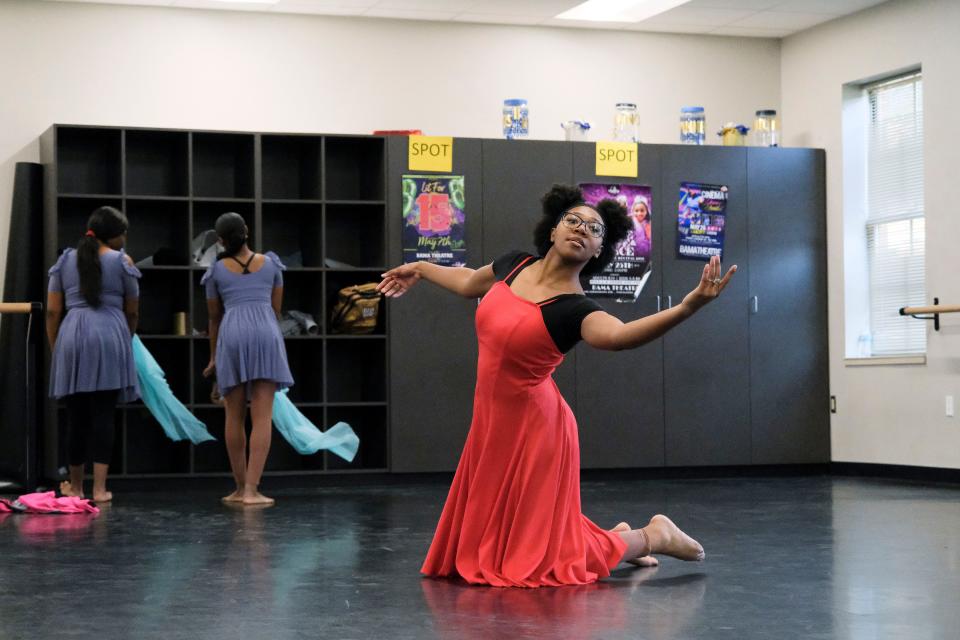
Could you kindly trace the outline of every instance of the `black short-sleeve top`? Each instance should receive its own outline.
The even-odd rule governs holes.
[[[582,294],[561,294],[536,303],[540,308],[545,325],[558,350],[565,354],[581,340],[581,325],[584,318],[591,313],[604,310],[598,303]],[[502,281],[509,286],[522,270],[540,258],[524,252],[514,251],[499,257],[493,263],[493,270],[497,280]],[[519,269],[515,268],[527,258],[531,258]]]

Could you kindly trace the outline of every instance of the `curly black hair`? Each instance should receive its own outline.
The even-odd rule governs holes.
[[[600,255],[590,260],[584,267],[581,273],[581,278],[587,278],[602,271],[613,259],[616,245],[626,238],[632,226],[625,208],[615,200],[607,198],[602,200],[594,207],[601,217],[605,228],[605,233]],[[543,216],[534,230],[534,243],[540,256],[546,255],[552,245],[550,233],[564,213],[573,207],[584,204],[583,193],[579,187],[561,184],[555,184],[541,199]]]

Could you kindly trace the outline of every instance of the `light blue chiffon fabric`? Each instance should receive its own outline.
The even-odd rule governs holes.
[[[339,422],[323,433],[299,411],[286,395],[287,389],[275,393],[272,417],[274,424],[283,437],[302,455],[310,455],[322,449],[328,450],[349,462],[353,460],[359,447],[359,438],[347,423]]]
[[[163,371],[136,334],[131,342],[143,402],[171,440],[177,441],[188,439],[195,444],[215,440],[204,424],[195,417],[174,395],[167,382]],[[287,388],[275,394],[272,417],[274,425],[287,442],[301,455],[311,455],[320,450],[328,450],[349,462],[353,460],[359,448],[359,438],[347,423],[338,422],[325,432],[321,431],[303,415],[287,397]]]
[[[198,420],[174,395],[167,382],[163,371],[137,335],[132,339],[132,346],[137,375],[139,380],[141,397],[146,407],[160,424],[169,438],[175,441],[189,439],[193,444],[216,440],[207,430],[205,424]]]

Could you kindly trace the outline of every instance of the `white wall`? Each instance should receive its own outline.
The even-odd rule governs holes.
[[[957,116],[960,100],[960,3],[955,0],[896,0],[784,39],[782,46],[781,91],[785,137],[787,145],[821,147],[827,150],[829,317],[831,387],[838,400],[838,413],[832,417],[832,452],[834,461],[898,464],[960,468],[960,417],[945,418],[945,395],[952,394],[960,401],[960,315],[943,316],[941,332],[928,331],[927,361],[925,365],[854,367],[845,365],[845,287],[844,214],[841,111],[843,85],[922,64],[924,100],[927,245],[927,296],[938,296],[942,303],[960,303],[960,216],[957,212],[960,120]]]
[[[38,136],[53,123],[264,131],[369,133],[373,130],[418,128],[437,135],[499,137],[500,106],[505,97],[525,97],[530,101],[532,138],[562,139],[561,120],[586,117],[608,134],[615,102],[628,97],[640,103],[642,140],[649,142],[676,142],[680,105],[704,104],[713,131],[725,120],[749,121],[754,109],[779,105],[779,42],[775,40],[377,20],[9,0],[0,0],[0,277],[5,263],[14,162],[39,160]]]

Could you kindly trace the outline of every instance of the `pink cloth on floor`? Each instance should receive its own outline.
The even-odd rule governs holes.
[[[49,492],[26,494],[19,497],[17,501],[27,509],[26,513],[60,513],[64,514],[83,513],[90,513],[99,514],[99,508],[93,505],[89,499],[73,497],[57,497],[54,491]]]

